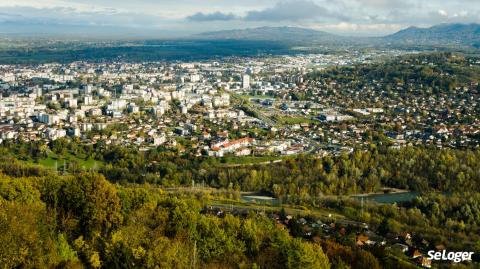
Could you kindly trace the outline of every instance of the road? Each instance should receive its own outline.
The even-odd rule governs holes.
[[[305,215],[313,215],[319,218],[323,221],[330,221],[332,220],[339,224],[346,226],[354,226],[362,228],[368,228],[368,225],[366,223],[355,221],[348,219],[344,216],[337,213],[326,212],[317,210],[303,210],[286,206],[282,208],[284,208],[287,214],[304,216]],[[257,204],[242,205],[234,204],[224,204],[226,203],[212,201],[210,205],[206,206],[215,209],[219,209],[225,212],[242,211],[270,212],[277,212],[281,210],[281,206],[277,206]]]
[[[264,122],[267,126],[268,127],[274,127],[278,129],[280,131],[285,131],[287,128],[287,126],[280,124],[273,119],[263,111],[255,105],[252,105],[248,103],[246,103],[244,99],[238,96],[233,95],[233,99],[234,97],[239,103],[240,108],[242,106],[246,107],[257,114],[259,119]],[[311,138],[305,136],[299,135],[298,138],[300,140],[307,141],[307,144],[305,146],[309,150],[305,151],[309,153],[314,151],[317,149],[322,148],[322,145],[317,141]]]

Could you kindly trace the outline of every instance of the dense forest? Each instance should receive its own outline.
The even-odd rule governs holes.
[[[201,214],[201,199],[175,194],[167,194],[147,186],[140,188],[121,187],[111,184],[101,175],[93,173],[81,173],[76,175],[62,176],[53,175],[35,176],[39,170],[27,172],[28,176],[16,177],[0,175],[0,263],[3,268],[330,268],[330,263],[320,244],[307,242],[291,236],[287,231],[277,228],[271,220],[263,216],[252,214],[241,218],[228,214],[222,217]],[[348,262],[362,266],[356,268],[378,268],[378,262],[371,254],[357,249]],[[335,250],[330,250],[330,255],[335,255]]]
[[[221,159],[191,156],[160,148],[142,153],[134,147],[107,146],[100,143],[93,145],[81,145],[73,141],[61,139],[46,145],[37,142],[27,143],[7,143],[0,149],[4,156],[15,156],[21,160],[34,162],[38,159],[46,156],[46,152],[51,151],[60,156],[70,154],[94,158],[104,164],[97,169],[111,182],[140,184],[147,183],[168,186],[190,185],[195,182],[218,188],[228,188],[244,191],[263,191],[268,192],[288,203],[310,203],[326,195],[345,195],[378,191],[382,187],[391,187],[411,190],[424,193],[432,191],[445,192],[480,191],[478,183],[480,176],[480,150],[470,150],[439,149],[435,147],[409,147],[398,149],[378,148],[374,146],[368,151],[358,150],[353,153],[320,158],[304,155],[288,158],[280,162],[265,165],[229,166],[223,163]],[[81,170],[78,164],[70,163],[68,167],[60,168],[75,171]],[[5,173],[19,173],[18,169],[4,168]],[[13,162],[5,162],[1,165],[13,165]]]
[[[310,236],[306,237],[293,219],[287,230],[277,227],[272,219],[264,215],[252,212],[243,216],[227,214],[217,215],[206,214],[204,210],[209,198],[200,193],[167,192],[150,184],[120,185],[111,183],[101,174],[93,172],[62,173],[14,159],[1,160],[0,189],[0,239],[3,243],[0,247],[0,263],[6,268],[274,268],[414,268],[413,265],[396,260],[382,248],[364,249],[358,248],[352,238],[339,235],[326,240],[312,240],[317,234],[321,236],[322,232],[317,230]],[[314,207],[333,209],[351,219],[368,222],[382,235],[397,234],[403,231],[413,231],[432,243],[445,242],[452,248],[480,249],[479,227],[480,221],[478,217],[480,212],[478,192],[471,190],[465,199],[464,193],[445,195],[438,193],[425,194],[399,208],[395,205],[366,204],[361,211],[358,200],[327,196]],[[460,158],[463,154],[450,152],[452,158]]]

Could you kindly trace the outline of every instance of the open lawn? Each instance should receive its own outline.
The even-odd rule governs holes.
[[[51,168],[63,169],[64,163],[68,168],[75,167],[76,169],[87,170],[93,169],[95,170],[102,166],[103,162],[89,158],[90,159],[81,158],[81,156],[75,156],[71,154],[67,154],[66,156],[59,156],[51,152],[48,157],[43,159],[39,159],[37,163],[43,166]]]
[[[306,123],[311,124],[311,123],[315,123],[318,121],[313,120],[309,117],[295,116],[290,117],[288,116],[276,116],[275,119],[275,121],[281,124],[289,125],[296,124]]]

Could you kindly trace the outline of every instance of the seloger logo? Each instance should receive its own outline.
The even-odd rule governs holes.
[[[438,252],[431,250],[432,251],[428,251],[429,260],[433,260],[440,261],[440,260],[445,261],[453,261],[454,263],[458,263],[464,261],[470,261],[472,260],[472,256],[475,252],[448,252],[445,250]]]

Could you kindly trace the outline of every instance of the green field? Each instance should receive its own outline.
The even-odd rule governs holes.
[[[281,124],[285,124],[289,125],[296,124],[307,123],[309,124],[317,122],[308,117],[298,117],[280,116],[276,116],[275,119],[275,121]]]
[[[51,152],[48,157],[43,159],[39,159],[36,163],[49,168],[58,169],[63,169],[64,164],[69,168],[76,167],[76,169],[85,170],[97,169],[103,165],[103,162],[89,158],[90,159],[81,158],[81,156],[75,156],[71,154],[67,154],[66,156],[59,156]]]

